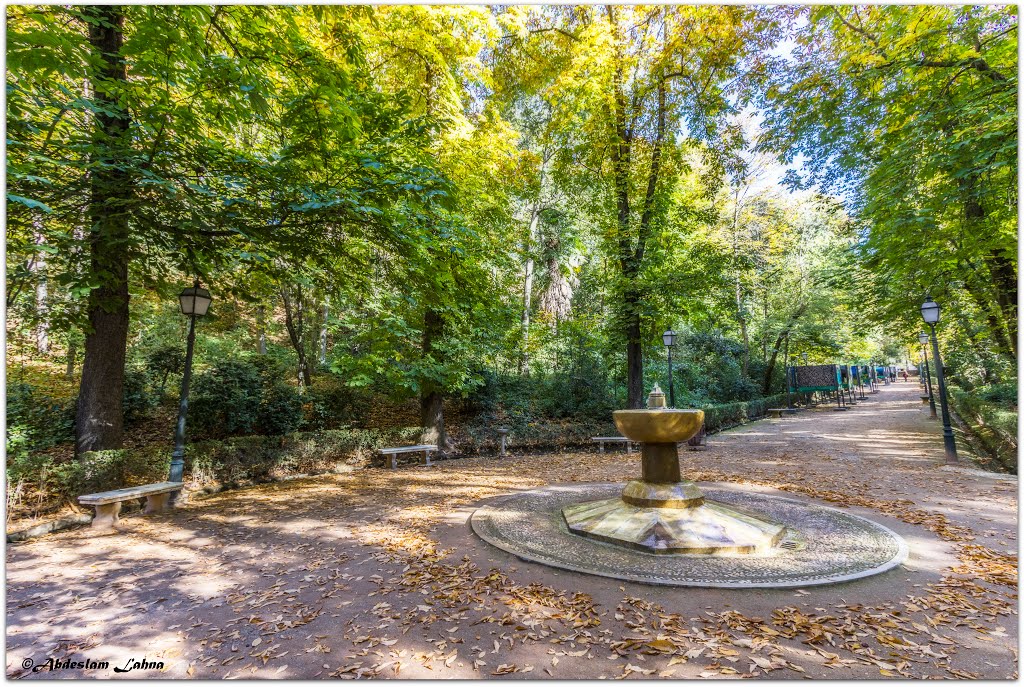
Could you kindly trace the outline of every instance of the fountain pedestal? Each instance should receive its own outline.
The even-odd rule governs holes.
[[[562,514],[571,533],[613,544],[655,553],[676,554],[747,554],[768,552],[782,540],[786,530],[785,526],[751,512],[705,499],[700,489],[691,481],[682,479],[679,463],[678,444],[694,436],[702,425],[704,413],[699,410],[674,410],[653,408],[648,410],[625,410],[613,412],[615,423],[625,437],[643,443],[641,479],[628,482],[619,497],[575,504],[562,508]]]

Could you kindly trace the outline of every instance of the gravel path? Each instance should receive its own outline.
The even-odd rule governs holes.
[[[871,518],[901,534],[911,547],[910,559],[897,569],[873,578],[806,590],[709,590],[653,587],[560,571],[521,561],[476,539],[466,521],[479,501],[513,490],[563,482],[624,481],[639,472],[636,455],[586,452],[466,459],[390,472],[377,469],[262,486],[195,501],[166,516],[126,518],[120,534],[92,538],[87,528],[51,535],[7,548],[7,674],[11,677],[311,678],[318,677],[480,678],[723,677],[807,678],[951,677],[1014,678],[1017,673],[1017,478],[942,464],[941,429],[919,402],[918,385],[898,382],[845,412],[817,410],[757,423],[709,437],[707,449],[683,453],[684,472],[701,482],[813,500]],[[104,660],[109,667],[31,671],[22,664]],[[133,662],[163,665],[114,673]]]

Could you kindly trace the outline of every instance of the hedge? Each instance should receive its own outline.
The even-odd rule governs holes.
[[[1016,474],[1018,443],[1017,432],[1018,412],[1007,403],[995,403],[984,400],[982,394],[974,392],[969,393],[955,386],[949,386],[948,391],[951,407],[962,420],[969,436],[995,463],[998,468]]]
[[[421,431],[419,427],[406,427],[386,430],[352,429],[299,432],[282,436],[252,436],[194,442],[186,447],[185,475],[191,487],[208,490],[239,487],[294,475],[332,472],[367,465],[375,448],[416,443]],[[164,444],[150,447],[89,452],[74,460],[57,464],[42,453],[7,463],[8,510],[28,500],[18,495],[32,490],[44,498],[34,498],[36,514],[59,508],[64,499],[74,502],[80,495],[165,480],[170,464],[170,448]],[[590,437],[619,434],[610,419],[606,421],[527,422],[510,426],[509,449],[519,452],[591,446]],[[706,431],[712,433],[765,416],[768,407],[784,407],[786,400],[785,393],[752,401],[704,407]],[[496,454],[501,443],[493,423],[470,423],[451,430],[456,455]]]
[[[279,436],[256,436],[232,438],[221,441],[202,441],[187,445],[185,472],[194,487],[234,487],[262,482],[290,475],[335,471],[342,465],[359,465],[367,463],[374,448],[413,442],[421,431],[417,426],[390,430],[328,430]],[[25,486],[49,500],[47,507],[36,510],[52,510],[59,508],[63,499],[74,502],[79,495],[165,480],[169,470],[170,450],[165,444],[141,448],[86,452],[75,460],[57,464],[44,455],[9,463],[7,467],[7,488],[8,510],[12,505],[12,492],[22,491]]]
[[[787,407],[787,395],[783,393],[743,402],[707,406],[704,408],[705,414],[705,428],[708,433],[716,432],[754,420],[765,417],[769,408],[778,408]],[[794,403],[801,397],[797,394],[793,394]]]

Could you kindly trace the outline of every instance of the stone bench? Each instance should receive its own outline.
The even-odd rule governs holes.
[[[119,514],[122,502],[146,497],[147,503],[144,513],[148,514],[165,511],[168,507],[171,493],[182,490],[183,482],[162,482],[80,496],[78,500],[81,504],[95,507],[96,515],[92,521],[92,528],[98,530],[110,530],[116,528],[119,522]]]
[[[694,451],[698,450],[700,448],[706,447],[706,425],[702,422],[701,426],[697,433],[686,442],[689,450]]]
[[[415,445],[414,446],[387,448],[377,449],[376,454],[384,461],[389,461],[389,465],[390,469],[397,469],[397,456],[409,453],[422,453],[421,464],[427,466],[433,465],[430,458],[431,453],[437,451],[437,445]]]
[[[927,395],[921,395],[920,397],[923,405],[928,405],[929,403],[929,398],[931,398]]]
[[[603,454],[605,451],[605,443],[625,443],[627,453],[632,453],[633,445],[639,443],[621,436],[619,437],[591,437],[591,442],[599,444],[599,451]]]

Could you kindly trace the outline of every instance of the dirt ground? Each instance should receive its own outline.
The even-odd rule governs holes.
[[[693,479],[820,502],[871,518],[904,536],[912,551],[906,563],[884,574],[848,583],[794,590],[722,590],[655,587],[562,571],[519,560],[476,539],[466,520],[479,501],[516,489],[570,481],[625,481],[640,471],[637,454],[587,452],[464,459],[394,471],[371,469],[228,492],[184,505],[169,515],[125,517],[121,533],[94,538],[86,527],[7,546],[7,676],[16,677],[311,678],[315,677],[480,678],[685,678],[708,677],[811,678],[950,677],[1004,679],[1017,677],[1017,479],[962,466],[943,467],[941,428],[920,404],[916,382],[889,385],[847,411],[811,410],[710,436],[706,450],[682,452],[684,472]],[[66,661],[107,661],[107,668],[64,668]]]

